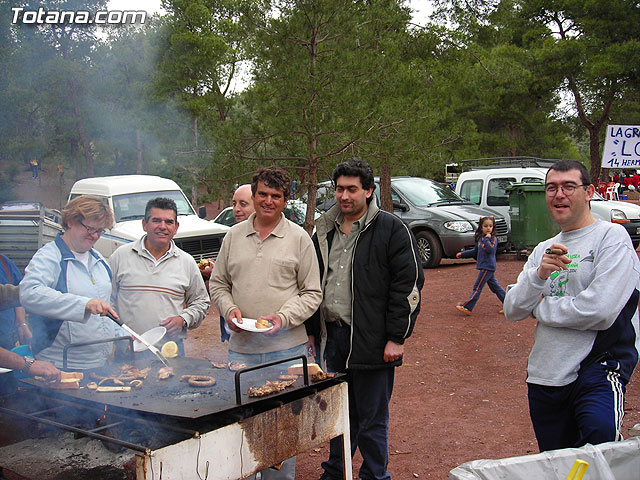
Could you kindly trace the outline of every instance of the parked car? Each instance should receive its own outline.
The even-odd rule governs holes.
[[[223,225],[231,227],[235,224],[235,218],[233,212],[233,207],[230,206],[223,209],[213,220],[213,222]]]
[[[479,168],[461,173],[456,186],[456,193],[461,197],[472,202],[482,208],[489,208],[498,212],[506,218],[510,226],[509,207],[509,195],[506,189],[512,182],[544,182],[548,168],[540,167],[502,167],[500,168]],[[627,202],[606,200],[596,192],[591,202],[591,213],[595,218],[614,223],[618,223],[625,227],[630,236],[634,249],[640,245],[640,206]]]
[[[306,216],[307,204],[300,200],[292,200],[294,199],[288,201],[283,211],[286,218],[301,226],[303,225]],[[216,217],[213,222],[228,226],[233,226],[235,223],[235,218],[233,214],[233,207],[229,206],[222,210]],[[322,212],[316,211],[313,218],[318,218]]]
[[[474,246],[474,234],[480,217],[494,215],[499,248],[504,249],[508,242],[509,229],[506,221],[502,215],[494,211],[480,208],[468,201],[461,198],[450,188],[427,178],[404,176],[406,177],[391,177],[391,190],[394,212],[409,226],[416,238],[422,262],[425,268],[432,268],[438,266],[443,258],[455,258],[457,252]],[[324,182],[318,185],[317,201],[320,209],[326,210],[336,203],[331,182]],[[380,198],[379,178],[375,177],[376,186],[375,193],[379,204]]]
[[[95,248],[107,258],[118,246],[139,239],[144,233],[142,226],[147,200],[157,197],[169,197],[177,203],[179,227],[174,240],[177,246],[193,256],[196,261],[209,258],[213,259],[217,258],[221,243],[229,227],[214,224],[205,220],[206,210],[202,206],[198,214],[177,184],[172,180],[156,176],[140,175],[123,175],[119,176],[97,177],[78,180],[71,189],[69,200],[81,195],[91,195],[99,198],[113,210],[115,219],[114,227],[107,230],[96,242]]]

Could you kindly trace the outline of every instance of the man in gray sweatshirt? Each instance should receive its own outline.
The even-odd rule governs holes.
[[[585,167],[579,162],[563,160],[554,164],[547,173],[545,185],[546,206],[552,219],[560,225],[561,233],[538,244],[527,261],[516,283],[508,289],[504,304],[505,317],[511,321],[519,321],[531,316],[537,320],[534,343],[528,360],[527,377],[530,415],[540,450],[544,451],[621,440],[625,388],[638,361],[639,339],[638,310],[640,274],[640,263],[627,232],[619,225],[598,220],[591,215],[589,203],[595,191]]]

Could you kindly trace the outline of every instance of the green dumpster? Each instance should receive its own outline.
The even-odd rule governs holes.
[[[548,213],[545,200],[544,183],[513,183],[506,189],[509,194],[509,212],[511,223],[511,241],[514,248],[519,250],[533,248],[540,242],[554,236],[560,231],[560,227],[551,218]]]

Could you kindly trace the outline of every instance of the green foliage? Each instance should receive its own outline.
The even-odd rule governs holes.
[[[468,158],[514,155],[575,158],[599,166],[598,144],[606,123],[640,123],[638,3],[628,0],[477,0],[434,0],[436,22],[419,28],[411,25],[410,1],[393,0],[164,0],[165,16],[152,18],[145,26],[113,28],[100,38],[92,28],[69,25],[34,27],[10,24],[11,9],[0,9],[0,141],[0,160],[6,173],[36,156],[46,164],[65,163],[80,176],[141,172],[173,177],[189,192],[202,199],[229,198],[234,183],[246,183],[260,164],[277,164],[289,169],[304,190],[329,177],[336,162],[359,155],[380,171],[440,178],[445,164]],[[106,0],[47,0],[39,3],[49,9],[105,9]],[[232,89],[249,69],[252,77],[240,91]]]

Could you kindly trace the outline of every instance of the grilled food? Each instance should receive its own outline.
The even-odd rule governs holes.
[[[115,377],[106,377],[102,379],[96,384],[99,386],[107,385],[116,386],[123,386],[124,382]]]
[[[248,392],[249,397],[261,397],[280,392],[281,391],[292,386],[296,380],[295,379],[291,380],[266,381],[265,385],[259,386],[249,387]]]
[[[267,329],[271,327],[272,326],[269,321],[263,317],[259,317],[256,321],[255,323],[255,327],[259,329]]]
[[[247,367],[247,365],[243,363],[235,362],[229,362],[228,364],[228,368],[233,371],[236,371]]]
[[[43,377],[36,376],[35,379],[39,381],[47,383],[48,387],[56,389],[80,389],[79,381],[83,379],[84,376],[82,372],[69,372],[61,371],[61,377],[59,382],[55,381],[51,382]]]
[[[121,366],[121,374],[117,378],[124,382],[129,382],[133,380],[144,380],[147,376],[151,369],[150,367],[145,368],[141,370],[135,367],[127,365],[128,369],[123,369]]]
[[[210,376],[202,375],[184,375],[180,377],[180,381],[187,381],[191,386],[196,387],[206,387],[213,386],[216,382],[215,378]]]
[[[311,375],[311,381],[313,382],[317,382],[333,378],[335,377],[335,373],[331,373],[319,372],[318,373]]]
[[[163,367],[158,370],[158,379],[162,380],[166,380],[174,375],[173,369],[170,367]]]

